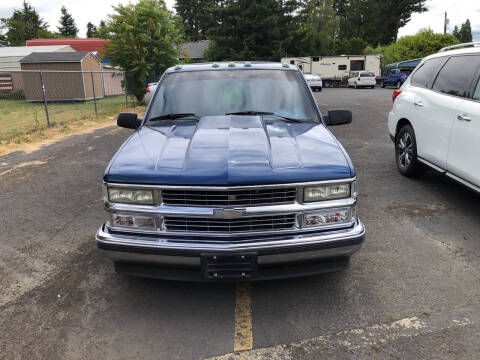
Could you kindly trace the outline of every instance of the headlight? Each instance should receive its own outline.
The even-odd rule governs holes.
[[[351,183],[345,183],[343,184],[326,184],[313,187],[307,187],[303,189],[305,203],[322,201],[329,200],[348,198],[351,196]]]
[[[356,218],[356,214],[355,207],[349,208],[329,209],[313,213],[304,214],[304,218],[303,227],[312,227],[319,226],[340,224],[353,222]]]
[[[154,201],[153,190],[139,189],[117,188],[108,188],[108,197],[110,202],[117,203],[133,204],[146,205],[153,205]]]

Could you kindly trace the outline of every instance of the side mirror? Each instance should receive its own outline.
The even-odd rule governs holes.
[[[142,121],[142,119],[138,119],[138,115],[135,113],[120,113],[118,116],[117,121],[117,125],[120,127],[132,129],[137,129],[140,125]]]
[[[352,122],[352,113],[350,110],[340,109],[336,109],[334,110],[330,110],[328,111],[328,115],[323,115],[323,119],[324,119],[326,124],[330,126],[332,126],[348,124]]]

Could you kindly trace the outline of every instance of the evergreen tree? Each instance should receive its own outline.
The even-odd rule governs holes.
[[[68,13],[66,8],[62,5],[61,12],[62,14],[59,23],[61,24],[57,28],[60,34],[65,37],[76,37],[77,33],[78,33],[78,29],[75,24],[75,21],[70,13]]]
[[[456,37],[456,38],[460,40],[460,35],[458,25],[455,25],[454,30],[453,29],[452,35]]]
[[[87,30],[86,34],[87,38],[92,38],[96,37],[98,32],[97,27],[90,22],[88,22],[87,25]]]
[[[472,42],[472,34],[471,27],[469,19],[467,19],[465,23],[461,25],[458,38],[461,43],[465,43]]]
[[[215,23],[215,7],[220,6],[216,0],[176,0],[176,4],[174,6],[177,15],[182,19],[185,35],[190,41],[198,41],[207,39],[207,32]]]
[[[225,0],[215,6],[213,16],[215,21],[207,33],[208,37],[212,42],[206,53],[206,58],[213,61],[220,60],[272,60],[277,61],[289,51],[293,52],[292,46],[295,38],[293,26],[295,1],[275,0]]]
[[[340,26],[339,37],[349,39],[355,37],[360,38],[376,47],[379,44],[388,44],[397,40],[398,30],[409,22],[413,13],[426,11],[425,4],[425,0],[385,0],[381,1],[375,0],[334,0],[334,7],[339,18]]]
[[[11,46],[24,46],[27,40],[39,38],[49,34],[48,25],[39,15],[36,11],[30,4],[28,1],[24,1],[22,9],[14,9],[12,16],[9,18],[2,18],[0,21],[0,28],[6,29],[5,33],[3,36],[3,42]]]
[[[327,55],[330,51],[332,43],[338,29],[338,22],[332,0],[309,0],[303,10],[301,15],[304,19],[302,28],[300,30],[302,35],[305,51],[312,55]]]

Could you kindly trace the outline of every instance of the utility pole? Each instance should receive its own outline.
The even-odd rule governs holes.
[[[447,30],[447,25],[448,21],[447,16],[447,12],[445,12],[444,23],[444,34],[446,34]]]

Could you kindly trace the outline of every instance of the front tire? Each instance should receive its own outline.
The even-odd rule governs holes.
[[[395,139],[395,154],[397,166],[398,169],[401,174],[407,177],[415,177],[421,174],[423,167],[418,161],[417,152],[417,147],[415,133],[413,127],[410,125],[405,125],[400,130]]]

